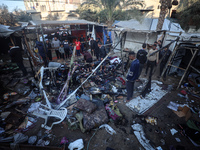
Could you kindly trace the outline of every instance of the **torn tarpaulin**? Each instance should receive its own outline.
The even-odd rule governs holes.
[[[150,93],[144,98],[142,98],[139,96],[130,101],[131,102],[126,103],[126,106],[130,108],[131,110],[135,111],[140,114],[143,114],[145,112],[161,99],[166,93],[167,95],[167,91],[162,90],[162,87],[161,87],[156,84],[162,84],[162,82],[152,80],[151,88],[152,88]]]

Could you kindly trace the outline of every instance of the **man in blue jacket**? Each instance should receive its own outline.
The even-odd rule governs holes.
[[[139,72],[139,68],[140,64],[138,59],[136,57],[134,52],[130,52],[129,54],[129,58],[132,62],[131,63],[130,69],[128,71],[127,76],[126,80],[127,79],[126,83],[127,95],[127,102],[131,100],[133,96],[134,86],[135,80],[138,79]]]

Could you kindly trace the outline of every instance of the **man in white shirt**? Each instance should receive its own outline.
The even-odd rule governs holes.
[[[60,55],[59,49],[61,42],[56,38],[58,37],[54,37],[53,41],[52,42],[52,46],[55,50],[57,58],[57,59],[61,58],[61,53]]]

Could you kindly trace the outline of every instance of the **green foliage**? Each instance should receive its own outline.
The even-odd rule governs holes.
[[[191,26],[195,26],[197,31],[200,27],[200,2],[196,2],[192,4],[188,7],[187,7],[183,10],[177,13],[178,22],[179,22],[181,26],[184,30],[188,30],[190,27]]]
[[[13,13],[15,14],[15,17],[17,21],[26,22],[31,21],[29,20],[33,20],[32,19],[30,15],[31,14],[27,14],[26,11],[21,11],[23,10],[19,9],[16,8]]]
[[[105,23],[109,25],[107,26],[111,26],[115,20],[125,20],[135,18],[139,19],[142,15],[139,11],[138,9],[139,5],[141,7],[143,6],[143,2],[142,1],[130,0],[88,0],[80,6],[77,10],[77,12],[79,15],[81,19],[98,22],[101,23]]]
[[[27,22],[31,20],[31,19],[30,15],[26,13],[26,12],[16,8],[13,12],[9,12],[8,10],[8,6],[7,6],[3,4],[4,5],[0,5],[0,24],[11,26],[13,26],[18,25],[16,24],[20,21],[23,22]]]
[[[184,10],[193,4],[199,1],[200,0],[180,0],[179,3],[178,7],[177,12],[180,12]]]
[[[57,20],[59,18],[57,17],[59,16],[50,14],[47,16],[48,20]]]

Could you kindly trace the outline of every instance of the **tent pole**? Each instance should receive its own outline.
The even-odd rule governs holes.
[[[10,35],[10,40],[13,45],[14,47],[15,45],[12,38],[11,37]]]
[[[126,33],[128,32],[124,32],[121,39],[121,52],[122,66],[122,73],[124,76],[124,64],[123,55],[123,51],[126,39]],[[123,36],[124,38],[123,44],[122,42]]]

